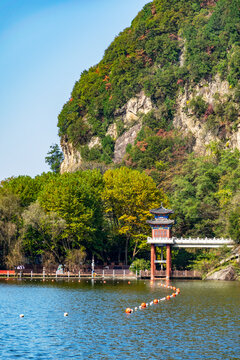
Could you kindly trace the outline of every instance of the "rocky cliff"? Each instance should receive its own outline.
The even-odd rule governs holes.
[[[226,80],[221,80],[218,74],[210,81],[203,81],[191,88],[185,86],[177,96],[176,101],[175,114],[173,120],[173,126],[181,132],[183,136],[191,134],[193,137],[193,151],[199,154],[204,154],[207,150],[207,146],[212,142],[222,142],[229,147],[240,149],[240,123],[234,130],[230,129],[223,139],[221,132],[221,127],[217,125],[215,129],[209,129],[206,122],[206,114],[201,118],[197,117],[194,113],[187,105],[195,98],[201,98],[207,104],[206,109],[210,108],[213,112],[220,98],[224,104],[225,99],[232,95],[233,91]],[[141,92],[131,99],[123,106],[115,111],[114,116],[114,121],[107,129],[106,134],[112,137],[115,141],[113,160],[116,163],[120,163],[123,159],[126,152],[126,148],[128,144],[134,145],[137,135],[142,127],[142,115],[148,113],[156,107],[149,97],[148,98],[142,90]],[[64,160],[61,166],[61,172],[71,172],[77,170],[83,160],[79,151],[63,136],[61,144],[64,155]],[[101,142],[98,136],[93,136],[87,144],[90,150],[96,146],[101,146]],[[122,123],[122,132],[119,136],[117,129],[118,123]],[[239,108],[236,107],[238,122],[240,118]]]
[[[138,133],[142,127],[141,120],[141,116],[152,110],[153,106],[150,98],[145,95],[143,91],[142,91],[131,99],[123,106],[115,111],[114,116],[114,121],[108,128],[106,134],[116,140],[115,143],[113,161],[117,163],[121,162],[126,152],[126,146],[129,144],[133,145]],[[62,137],[61,141],[61,145],[64,155],[64,160],[61,165],[61,173],[66,172],[72,172],[77,170],[81,164],[82,160],[80,152],[74,148],[71,142],[68,141],[66,137]],[[95,136],[90,139],[87,145],[90,150],[96,146],[101,146],[100,138]],[[117,127],[118,122],[122,124],[122,134],[118,136]]]
[[[191,139],[185,147],[186,152],[193,151],[197,154],[205,154],[210,143],[218,143],[223,147],[240,149],[240,113],[239,109],[240,93],[240,30],[240,0],[198,1],[154,0],[145,6],[132,22],[131,26],[123,31],[110,45],[100,63],[83,72],[73,89],[70,100],[66,102],[59,116],[58,126],[64,158],[60,172],[75,171],[84,162],[121,163],[125,157],[126,151],[137,146],[137,141],[145,144],[142,148],[142,152],[155,141],[155,135],[163,138],[176,136]],[[179,146],[178,152],[184,152]]]

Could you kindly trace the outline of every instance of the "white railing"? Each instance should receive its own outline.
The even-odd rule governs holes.
[[[200,237],[194,238],[182,238],[184,237],[178,238],[173,237],[171,238],[164,238],[156,237],[152,238],[148,237],[147,239],[147,243],[151,244],[162,245],[166,245],[170,244],[174,247],[182,247],[203,248],[201,247],[210,248],[216,248],[222,246],[233,247],[235,242],[231,239],[219,238],[198,238]]]

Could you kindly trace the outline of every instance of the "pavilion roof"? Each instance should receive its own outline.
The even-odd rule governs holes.
[[[151,209],[150,212],[150,213],[158,215],[162,215],[173,214],[174,212],[173,210],[164,208],[161,203],[161,206],[159,208],[155,209]]]
[[[167,218],[156,218],[158,219],[148,220],[147,219],[147,223],[151,225],[170,225],[174,224],[175,221]]]

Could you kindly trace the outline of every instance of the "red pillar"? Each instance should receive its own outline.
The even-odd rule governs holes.
[[[155,263],[156,257],[156,252],[155,245],[153,244],[151,244],[151,280],[154,280],[156,267]]]
[[[170,245],[166,245],[166,278],[167,280],[170,279],[171,275],[171,247]]]

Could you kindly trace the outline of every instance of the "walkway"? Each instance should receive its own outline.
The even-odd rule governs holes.
[[[168,238],[162,238],[153,237],[155,238],[148,237],[147,239],[147,243],[150,244],[154,244],[159,246],[164,245],[171,245],[171,247],[178,248],[217,248],[222,246],[233,247],[235,244],[233,240],[232,239],[216,238],[182,238],[184,237],[178,238],[174,237]]]

